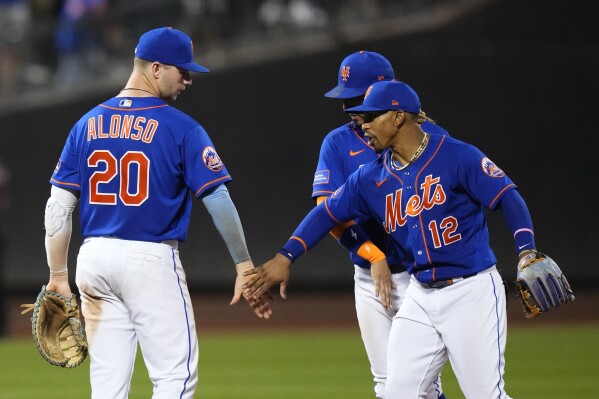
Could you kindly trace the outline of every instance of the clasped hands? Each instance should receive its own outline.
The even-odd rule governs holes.
[[[272,298],[268,290],[275,284],[280,284],[280,294],[281,298],[286,299],[286,293],[289,277],[289,269],[291,262],[288,258],[280,254],[276,254],[273,258],[256,268],[249,268],[242,273],[246,280],[241,288],[246,299],[250,298],[255,301],[262,301],[266,294],[270,299],[268,308],[270,311],[270,303],[272,303]],[[375,286],[375,296],[380,297],[382,305],[388,310],[392,309],[393,290],[395,287],[386,259],[371,264],[371,273]]]

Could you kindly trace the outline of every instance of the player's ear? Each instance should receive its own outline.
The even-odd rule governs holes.
[[[405,118],[405,113],[402,111],[396,111],[394,117],[395,126],[400,126],[404,120]]]
[[[156,78],[158,78],[162,72],[164,68],[164,66],[159,62],[154,61],[150,66],[152,75]]]

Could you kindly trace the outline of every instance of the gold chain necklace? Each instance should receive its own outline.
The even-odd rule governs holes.
[[[426,133],[425,133],[424,137],[420,145],[409,161],[404,165],[399,164],[395,159],[391,153],[391,165],[394,170],[400,170],[404,169],[414,162],[422,153],[426,147],[428,143],[430,135]]]

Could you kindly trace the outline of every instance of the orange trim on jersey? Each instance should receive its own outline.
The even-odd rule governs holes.
[[[511,183],[513,184],[511,184],[507,186],[497,194],[497,196],[492,200],[490,206],[489,204],[489,208],[493,208],[495,203],[504,192],[511,187],[515,187],[515,184]]]
[[[438,145],[434,152],[423,166],[419,171],[416,176],[414,181],[414,185],[417,189],[418,185],[418,180],[420,175],[432,160],[436,156],[444,142],[447,136],[443,135]],[[432,266],[432,260],[431,262],[430,252],[427,244],[423,221],[422,220],[422,212],[418,215],[422,237],[427,258],[428,264]],[[434,266],[432,271],[433,277],[434,281],[435,268],[434,270]]]
[[[428,245],[427,245],[425,232],[423,226],[422,216],[422,212],[418,215],[419,220],[421,233],[427,258],[428,264],[432,266],[432,263],[429,251]],[[433,268],[433,276],[434,274],[434,266]]]
[[[437,154],[444,143],[445,139],[448,136],[442,136],[441,140],[439,143],[437,148],[420,170],[417,174],[415,180],[415,187],[418,187],[417,183],[419,176],[432,160]]]
[[[313,196],[325,194],[329,194],[323,197],[325,198],[334,193],[334,191],[330,191],[320,190],[322,191],[317,191],[313,192]]]
[[[370,149],[374,150],[374,148],[368,145],[368,141],[362,136],[358,133],[358,132],[354,127],[352,123],[350,123],[350,126],[353,132],[362,143],[366,145],[366,147],[370,148]]]
[[[388,173],[394,177],[403,185],[403,182],[401,178],[396,174],[393,171],[385,161],[384,163],[385,169],[386,169]],[[389,162],[390,164],[393,155],[391,151],[389,154]],[[375,183],[376,185],[376,180]]]
[[[51,181],[61,185],[70,186],[80,188],[81,186],[79,184],[73,183],[64,182],[56,180],[52,178],[51,177]]]
[[[353,220],[343,224],[339,224],[332,228],[329,232],[336,240],[340,240],[339,239],[345,230],[349,227],[355,224],[357,224]],[[324,201],[329,197],[325,196],[321,196],[316,199],[318,205]]]
[[[227,175],[222,177],[211,181],[205,184],[201,187],[195,192],[195,196],[197,197],[197,196],[205,187],[210,185],[214,183],[225,179],[230,178],[230,175]]]
[[[328,206],[327,202],[325,200],[324,205],[324,206],[326,210],[329,215],[337,224],[341,224],[341,222],[336,219],[332,214],[329,209]]]
[[[304,253],[308,252],[307,251],[307,246],[305,242],[300,238],[296,236],[291,236],[290,239],[294,239],[300,242],[304,248]]]
[[[169,105],[168,104],[164,104],[155,106],[138,108],[127,108],[113,107],[107,106],[103,104],[100,104],[101,107],[113,110],[124,111],[138,111],[152,109],[164,107],[168,107]]]

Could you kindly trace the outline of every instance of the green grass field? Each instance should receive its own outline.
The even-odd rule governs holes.
[[[196,399],[287,399],[324,398],[361,399],[374,398],[369,367],[358,331],[309,331],[294,333],[269,333],[249,332],[242,336],[234,333],[208,333],[200,335],[200,378]],[[599,398],[599,325],[584,327],[560,326],[541,328],[511,327],[508,338],[506,377],[506,387],[510,396],[519,399],[582,399]],[[88,380],[89,360],[77,369],[62,369],[49,365],[41,359],[32,341],[21,339],[0,341],[0,399],[30,399],[47,398],[76,399],[87,398],[91,395]],[[129,398],[134,399],[151,398],[151,386],[139,354]],[[446,367],[443,372],[444,389],[449,399],[463,398],[450,368]]]

